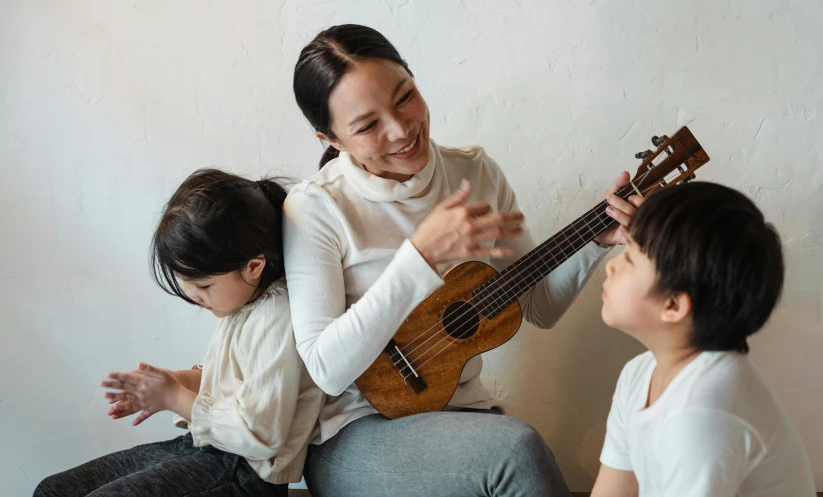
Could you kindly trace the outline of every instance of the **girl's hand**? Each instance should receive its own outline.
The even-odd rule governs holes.
[[[630,196],[627,202],[614,194],[623,187],[629,184],[630,178],[629,173],[624,171],[615,180],[612,186],[598,199],[597,203],[605,199],[609,205],[606,209],[606,213],[619,223],[611,227],[596,237],[594,241],[603,246],[607,246],[619,244],[626,244],[627,228],[630,221],[636,210],[645,200],[643,197],[636,195]]]
[[[110,380],[101,382],[101,386],[117,390],[113,392],[108,392],[104,395],[110,403],[117,402],[107,413],[114,419],[118,419],[142,411],[132,424],[138,425],[155,413],[164,410],[171,410],[181,389],[186,389],[177,380],[172,372],[166,369],[156,368],[140,362],[138,369],[127,373],[113,372],[107,375]]]
[[[512,249],[500,247],[481,247],[480,243],[517,236],[522,233],[524,216],[521,212],[513,212],[493,213],[489,204],[466,204],[471,191],[471,184],[464,179],[457,191],[448,199],[437,205],[431,214],[426,217],[409,240],[430,265],[462,259],[484,257],[500,258],[512,255]]]

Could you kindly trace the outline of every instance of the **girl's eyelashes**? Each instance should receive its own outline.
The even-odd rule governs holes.
[[[402,96],[398,102],[398,105],[403,103],[407,101],[411,96],[413,90],[409,90],[407,93]]]
[[[202,286],[199,285],[196,287],[202,291],[206,290],[212,286],[212,285],[208,284],[210,285],[206,285]]]

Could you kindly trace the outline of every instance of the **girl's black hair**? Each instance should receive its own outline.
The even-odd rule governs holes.
[[[341,79],[354,65],[360,59],[382,59],[401,65],[412,78],[413,74],[394,46],[379,32],[366,26],[351,24],[346,24],[331,27],[319,33],[301,52],[295,67],[293,89],[297,103],[304,115],[315,129],[329,137],[335,138],[331,128],[331,115],[328,104],[329,96]],[[320,168],[339,155],[339,151],[330,145],[321,158]]]
[[[263,254],[266,260],[255,298],[272,284],[281,280],[285,275],[282,242],[282,206],[288,192],[273,179],[268,178],[256,182],[224,171],[206,168],[194,172],[179,187],[165,206],[152,240],[150,260],[153,280],[168,293],[195,304],[180,287],[176,274],[193,279],[225,274],[244,268],[249,261]]]

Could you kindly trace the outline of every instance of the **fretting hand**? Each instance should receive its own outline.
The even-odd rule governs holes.
[[[597,236],[594,240],[602,246],[607,246],[621,244],[625,244],[628,232],[627,229],[629,223],[636,210],[646,199],[638,195],[633,195],[629,197],[627,201],[614,194],[629,183],[630,179],[630,173],[623,171],[615,180],[611,187],[598,199],[597,203],[605,200],[609,205],[606,209],[607,214],[618,222],[618,223]]]

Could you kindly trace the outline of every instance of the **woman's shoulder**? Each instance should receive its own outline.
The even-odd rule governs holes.
[[[447,146],[437,145],[441,155],[445,161],[459,161],[480,166],[486,159],[488,157],[483,147],[477,145],[461,146]]]
[[[290,194],[299,194],[316,195],[333,188],[344,177],[339,166],[339,158],[335,158],[326,164],[318,171],[310,175],[298,183],[290,190]]]
[[[445,164],[451,168],[465,168],[464,177],[483,175],[484,176],[489,176],[496,180],[502,173],[498,164],[490,157],[482,146],[475,145],[459,147],[445,146],[436,145]]]
[[[284,210],[289,211],[322,209],[324,205],[332,205],[339,195],[335,193],[340,189],[340,182],[345,181],[335,159],[328,163],[319,171],[302,180],[291,188],[285,201]]]

